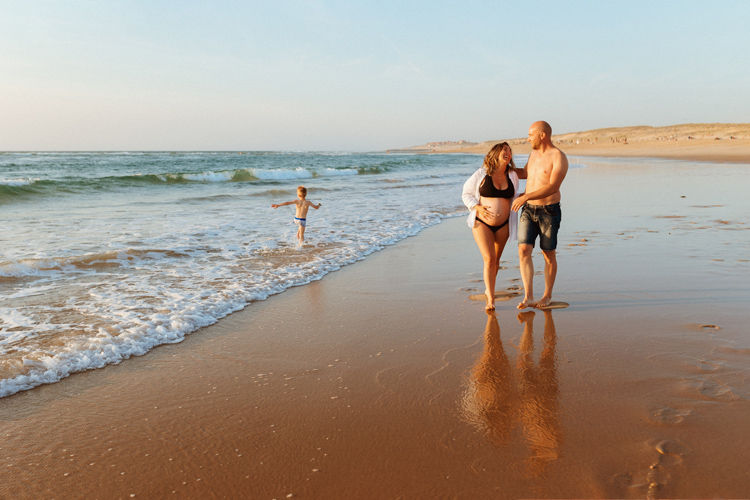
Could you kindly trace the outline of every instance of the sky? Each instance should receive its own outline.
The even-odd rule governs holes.
[[[525,137],[530,123],[546,119],[557,133],[636,125],[662,126],[683,123],[750,123],[750,0],[511,1],[301,0],[232,1],[156,0],[2,0],[0,12],[0,151],[252,150],[315,151],[375,151],[449,140],[481,141]]]

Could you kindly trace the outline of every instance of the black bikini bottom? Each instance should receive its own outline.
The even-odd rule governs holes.
[[[486,222],[481,219],[477,217],[477,220],[482,223],[495,233],[500,229],[506,226],[509,222],[509,218],[504,222],[500,225],[495,225],[497,226],[487,224]]]

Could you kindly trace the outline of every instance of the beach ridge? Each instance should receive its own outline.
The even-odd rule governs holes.
[[[560,134],[553,134],[552,141],[569,155],[613,157],[655,157],[699,161],[709,161],[727,163],[750,163],[750,123],[704,123],[702,124],[682,124],[658,127],[646,126],[612,127]],[[531,149],[525,138],[487,140],[478,143],[469,141],[446,141],[438,143],[434,142],[397,150],[389,150],[389,152],[442,153],[464,153],[485,154],[497,143],[507,140],[513,148],[515,154],[528,154]]]

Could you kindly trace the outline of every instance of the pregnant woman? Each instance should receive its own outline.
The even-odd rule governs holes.
[[[517,240],[517,214],[511,211],[512,202],[518,195],[519,178],[516,172],[512,157],[512,150],[506,141],[494,146],[485,156],[483,166],[472,175],[464,184],[462,198],[470,212],[467,222],[472,229],[474,238],[482,255],[484,263],[483,275],[486,288],[487,303],[486,309],[495,309],[495,285],[501,256],[508,239]]]

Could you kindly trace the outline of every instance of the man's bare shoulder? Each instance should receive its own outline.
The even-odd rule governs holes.
[[[553,146],[547,153],[549,156],[551,158],[557,163],[567,162],[567,157],[564,152],[555,146]]]
[[[560,149],[554,146],[552,146],[542,153],[533,149],[529,156],[529,164],[534,164],[538,163],[546,166],[558,164],[564,161],[567,162],[567,157]]]

